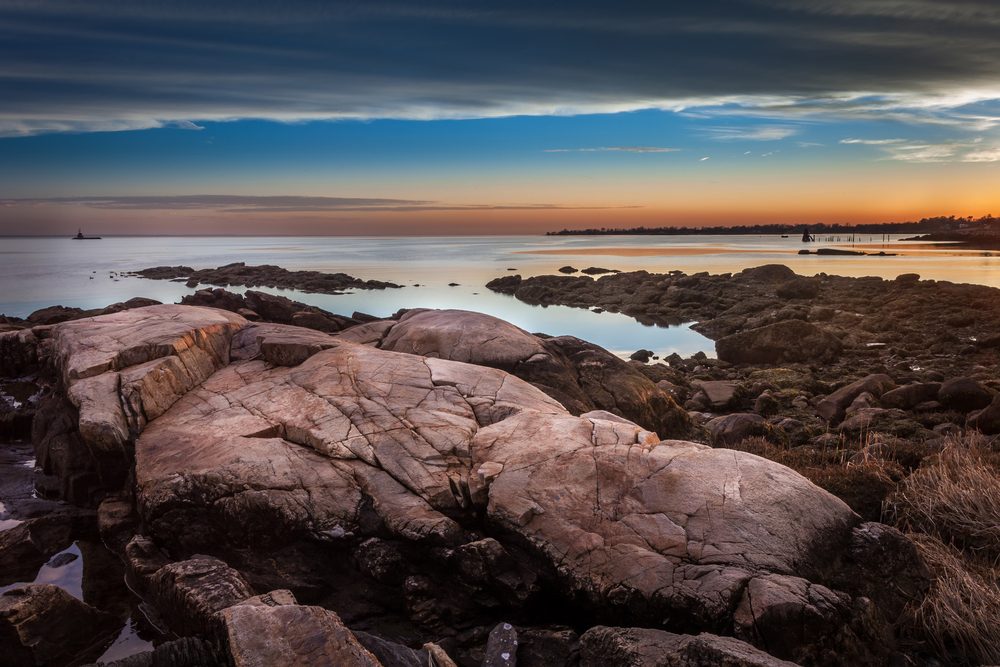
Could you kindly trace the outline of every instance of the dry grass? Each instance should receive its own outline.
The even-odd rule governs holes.
[[[763,438],[756,437],[746,439],[731,447],[767,458],[793,469],[817,485],[841,499],[866,520],[880,521],[884,500],[895,490],[897,483],[906,473],[892,458],[883,456],[882,442],[873,437],[868,437],[864,443],[849,443],[841,440],[834,446],[824,448],[808,447],[785,448],[772,443]]]
[[[910,534],[923,558],[932,571],[935,577],[930,589],[919,606],[911,612],[911,621],[930,649],[949,665],[963,659],[974,664],[999,664],[1000,660],[1000,590],[996,583],[1000,573],[992,568],[980,569],[970,565],[959,551],[930,536]]]
[[[962,438],[950,438],[941,453],[908,476],[887,500],[885,514],[903,529],[930,534],[987,562],[994,563],[1000,561],[1000,468],[996,463],[996,455],[982,436],[973,435]]]

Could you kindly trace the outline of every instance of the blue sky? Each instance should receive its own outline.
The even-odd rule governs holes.
[[[74,224],[102,224],[113,230],[209,230],[242,213],[252,228],[340,233],[365,216],[377,230],[410,215],[413,228],[494,230],[510,223],[520,231],[598,222],[654,224],[880,220],[949,213],[978,215],[993,206],[1000,158],[1000,47],[995,39],[1000,9],[986,2],[733,0],[702,3],[459,3],[286,3],[279,13],[270,3],[40,2],[0,4],[0,233],[40,229],[58,234]],[[221,210],[215,200],[180,206],[170,197],[194,195],[331,196],[321,216],[315,201],[266,207],[255,201]],[[399,200],[394,207],[344,200]],[[95,204],[92,198],[145,198]]]

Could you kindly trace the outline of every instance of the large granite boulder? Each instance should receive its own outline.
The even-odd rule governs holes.
[[[450,553],[460,578],[510,577],[512,570],[530,570],[547,581],[548,591],[587,613],[696,632],[731,632],[752,615],[747,638],[762,642],[780,633],[789,618],[808,620],[783,649],[789,655],[822,661],[809,647],[851,643],[851,655],[878,633],[850,593],[828,588],[859,519],[845,504],[786,467],[750,454],[667,440],[618,415],[595,410],[576,416],[542,390],[500,369],[429,356],[397,352],[297,328],[254,324],[222,311],[182,306],[156,306],[57,326],[53,331],[54,360],[80,413],[79,436],[88,442],[115,442],[134,449],[136,501],[147,539],[130,541],[124,552],[131,570],[177,594],[176,609],[191,608],[208,620],[251,592],[238,576],[220,578],[221,601],[187,594],[226,567],[195,554],[273,553],[297,544],[318,544],[355,553],[372,537],[412,546],[422,553]],[[511,591],[502,604],[527,605],[533,588],[497,581]],[[271,625],[325,623],[322,619],[284,619],[284,611],[252,621]],[[410,598],[424,577],[406,577],[402,585],[410,614]],[[111,390],[80,393],[80,384],[97,378]],[[516,337],[553,355],[546,339]],[[350,558],[323,561],[322,568],[350,568]],[[193,560],[168,565],[162,555]]]
[[[46,333],[49,362],[59,374],[66,399],[51,403],[37,415],[34,440],[40,464],[64,479],[74,477],[85,481],[71,487],[64,484],[64,494],[73,501],[89,501],[95,487],[106,490],[116,489],[124,483],[131,465],[131,442],[148,422],[158,417],[176,400],[228,363],[231,336],[248,322],[236,314],[205,308],[156,305],[58,324]],[[74,428],[59,428],[58,421],[67,414]]]
[[[539,337],[489,315],[469,311],[420,309],[406,312],[396,323],[378,322],[354,328],[344,335],[347,339],[376,345],[382,349],[466,362],[503,369],[533,384],[560,402],[574,415],[597,409],[606,410],[624,417],[665,437],[686,436],[690,426],[687,415],[672,398],[632,365],[598,346],[571,336]]]

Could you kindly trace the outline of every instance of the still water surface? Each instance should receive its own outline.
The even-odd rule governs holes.
[[[525,276],[553,273],[561,266],[598,266],[627,270],[732,272],[768,263],[784,263],[805,276],[822,272],[851,276],[876,275],[888,278],[911,271],[929,278],[1000,286],[1000,257],[990,253],[933,249],[876,236],[854,240],[872,245],[865,250],[902,253],[894,257],[822,257],[797,255],[803,246],[799,239],[774,236],[693,236],[505,237],[412,237],[390,238],[328,237],[112,237],[86,242],[60,238],[0,238],[0,313],[22,317],[39,308],[55,304],[93,309],[138,295],[173,303],[192,290],[179,283],[113,276],[112,272],[130,271],[151,266],[184,264],[196,268],[214,267],[237,261],[274,264],[293,270],[341,271],[365,279],[387,280],[408,286],[402,289],[355,292],[343,295],[320,295],[267,289],[345,315],[357,310],[384,317],[403,307],[459,308],[492,314],[534,332],[577,335],[623,355],[645,347],[660,354],[714,352],[714,343],[684,326],[667,328],[644,326],[625,316],[563,307],[534,307],[484,289],[487,280],[515,273]],[[838,239],[831,240],[817,245],[834,245]],[[849,245],[847,236],[838,240]]]

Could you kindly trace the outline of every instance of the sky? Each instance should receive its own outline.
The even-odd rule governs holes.
[[[868,0],[709,0],[698,2],[486,1],[358,2],[210,2],[123,0],[0,0],[0,234],[156,234],[483,234],[538,233],[563,227],[882,222],[941,215],[1000,214],[1000,6],[994,1]]]

